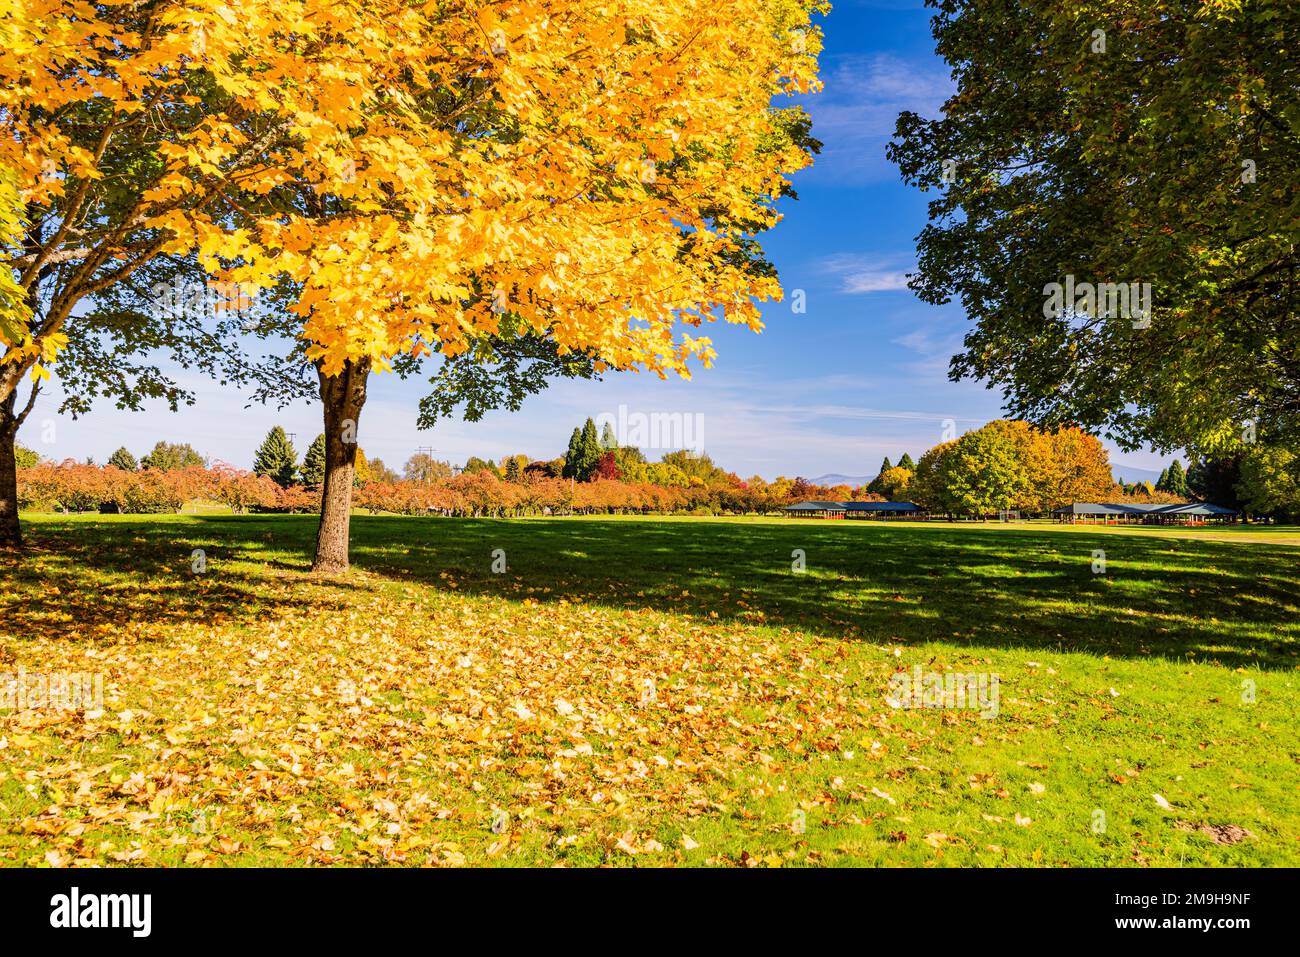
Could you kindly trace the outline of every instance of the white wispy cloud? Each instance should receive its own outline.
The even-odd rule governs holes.
[[[886,291],[903,290],[907,288],[908,275],[902,272],[869,269],[865,269],[846,275],[844,288],[846,292],[853,294]]]
[[[953,89],[947,66],[936,58],[906,59],[890,53],[842,57],[827,64],[823,72],[824,90],[807,104],[814,121],[814,132],[826,145],[815,168],[823,180],[846,184],[896,177],[897,171],[885,158],[885,147],[893,135],[898,115],[906,110],[930,117],[936,116]]]
[[[821,263],[824,270],[841,278],[841,291],[847,294],[861,294],[888,291],[906,290],[908,279],[907,267],[902,264],[900,257],[891,255],[881,256],[858,254],[840,254],[825,258]]]

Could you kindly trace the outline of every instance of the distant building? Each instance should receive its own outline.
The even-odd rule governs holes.
[[[1216,505],[1203,503],[1154,504],[1102,503],[1075,503],[1053,510],[1052,514],[1059,522],[1097,524],[1202,524],[1209,521],[1235,521],[1238,516],[1236,511]]]
[[[911,502],[848,502],[826,501],[806,501],[784,507],[783,511],[790,517],[837,519],[847,518],[858,519],[925,518],[925,509]]]

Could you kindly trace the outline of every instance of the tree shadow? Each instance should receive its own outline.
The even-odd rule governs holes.
[[[979,646],[1038,648],[1127,657],[1160,657],[1275,669],[1294,668],[1300,644],[1300,548],[1176,538],[1153,529],[1151,534],[1117,534],[1027,526],[992,529],[854,522],[781,524],[731,521],[538,521],[363,518],[354,525],[353,563],[374,573],[437,585],[450,577],[459,592],[551,601],[587,601],[620,608],[652,608],[693,616],[801,629],[830,637],[907,644],[944,640]],[[492,572],[493,549],[503,550],[507,571]],[[1105,572],[1093,572],[1096,550],[1105,552]],[[799,550],[806,570],[795,571]]]
[[[354,516],[351,558],[356,569],[382,579],[516,601],[581,602],[619,609],[649,609],[706,620],[797,629],[837,639],[916,645],[938,640],[977,648],[1025,648],[1135,658],[1158,657],[1275,669],[1295,668],[1300,641],[1300,551],[1292,546],[1186,539],[1163,534],[1123,534],[1026,526],[988,528],[866,522],[767,523],[729,520],[508,520]],[[360,575],[325,581],[306,574],[316,525],[315,516],[196,516],[183,521],[40,522],[28,530],[34,549],[26,560],[0,560],[7,582],[0,614],[0,635],[69,638],[197,620],[255,625],[289,604],[326,613],[344,611],[353,596],[383,586]],[[208,572],[191,573],[191,553],[205,548]],[[1105,573],[1093,571],[1095,550],[1105,552]]]
[[[324,612],[343,609],[347,603],[335,582],[312,590],[304,587],[303,577],[291,563],[278,563],[293,573],[285,578],[286,587],[268,593],[266,576],[239,567],[236,563],[247,559],[258,547],[234,527],[140,520],[129,522],[41,523],[26,530],[27,546],[22,553],[0,556],[4,587],[0,592],[0,640],[19,642],[37,637],[69,641],[118,640],[124,635],[143,642],[163,640],[166,625],[230,622],[250,626],[276,618],[287,605]]]

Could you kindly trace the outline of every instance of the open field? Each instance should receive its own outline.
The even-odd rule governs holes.
[[[0,711],[0,860],[11,863],[298,864],[320,863],[1035,865],[1245,865],[1300,864],[1300,536],[1294,528],[1201,529],[709,519],[454,520],[354,517],[352,574],[333,582],[305,574],[315,516],[28,516],[28,558],[0,558],[0,671],[104,673],[104,712]],[[970,708],[896,709],[888,705],[890,675],[920,665],[925,671],[997,674],[1001,693],[995,718]],[[190,572],[194,548],[206,551],[206,573]],[[1106,573],[1093,574],[1093,549],[1105,550]],[[794,550],[804,551],[806,572],[792,572]],[[494,549],[504,550],[505,572],[493,572]]]

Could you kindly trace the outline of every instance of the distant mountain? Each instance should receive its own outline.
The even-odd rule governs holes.
[[[824,486],[847,485],[851,487],[857,487],[866,485],[873,481],[876,476],[851,476],[834,473],[830,473],[808,480],[812,484],[818,486]]]

